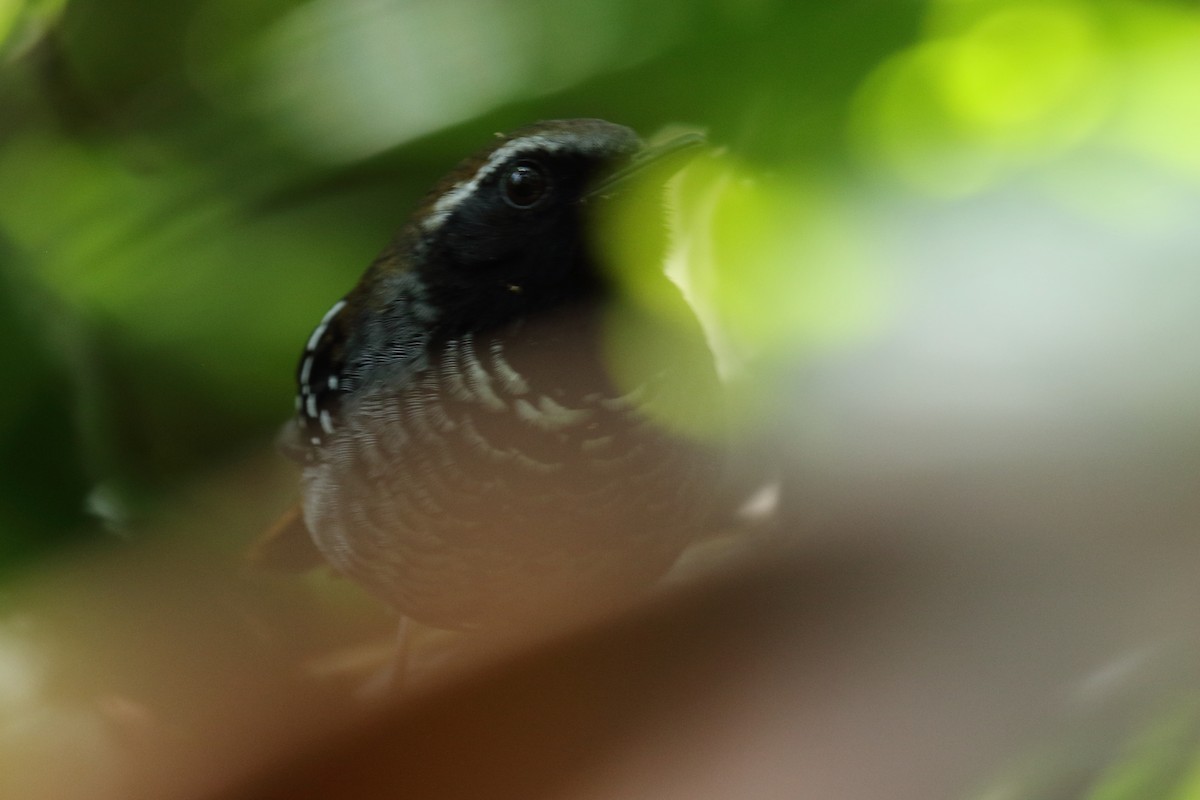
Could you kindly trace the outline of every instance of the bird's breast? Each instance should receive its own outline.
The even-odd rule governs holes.
[[[495,617],[520,617],[545,604],[549,598],[582,602],[627,592],[663,573],[698,527],[716,465],[706,452],[661,428],[642,412],[647,401],[674,377],[669,365],[637,386],[619,386],[610,378],[599,341],[571,321],[454,338],[432,352],[427,365],[400,386],[378,385],[349,404],[319,463],[306,468],[305,514],[317,545],[336,568],[367,585],[412,617],[454,628]]]

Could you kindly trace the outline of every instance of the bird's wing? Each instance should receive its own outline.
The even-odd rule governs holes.
[[[304,521],[300,503],[295,503],[268,528],[253,541],[246,554],[247,561],[253,567],[271,570],[303,572],[321,565],[325,562],[314,544]],[[284,425],[276,441],[278,449],[291,460],[303,464],[308,460],[311,451],[304,440],[297,422],[294,418]]]

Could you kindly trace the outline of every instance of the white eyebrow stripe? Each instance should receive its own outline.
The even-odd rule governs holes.
[[[426,232],[434,232],[466,198],[473,194],[479,185],[510,159],[531,150],[552,153],[570,149],[582,154],[602,154],[611,150],[611,143],[597,135],[572,131],[529,134],[507,142],[495,150],[470,179],[458,183],[438,199],[420,226]]]
[[[437,229],[461,202],[473,193],[481,182],[485,180],[505,162],[511,158],[524,152],[537,149],[546,152],[556,152],[567,147],[568,142],[560,138],[554,138],[540,134],[535,134],[510,141],[495,150],[483,165],[478,169],[473,177],[456,185],[439,198],[422,223],[422,228],[429,233]]]

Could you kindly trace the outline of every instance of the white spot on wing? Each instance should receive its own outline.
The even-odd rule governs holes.
[[[310,353],[314,351],[333,318],[345,307],[346,301],[343,299],[335,303],[326,313],[318,325],[311,334],[306,346],[306,352]]]

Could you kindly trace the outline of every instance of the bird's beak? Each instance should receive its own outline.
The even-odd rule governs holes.
[[[706,143],[705,137],[701,134],[693,132],[680,135],[662,144],[645,147],[634,154],[629,161],[601,178],[582,198],[584,202],[598,199],[604,199],[619,193],[628,185],[636,180],[649,175],[659,175],[664,182],[679,171],[699,153]]]

